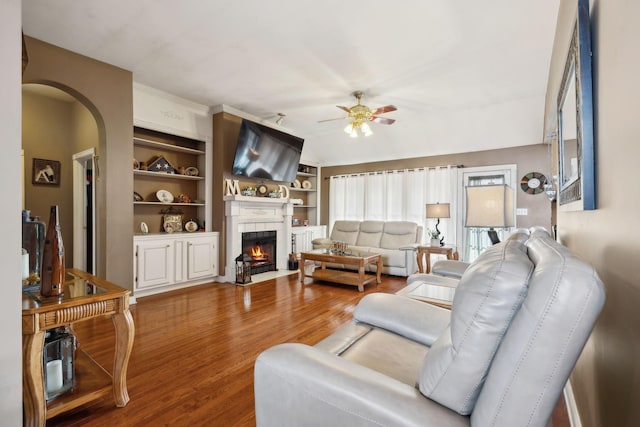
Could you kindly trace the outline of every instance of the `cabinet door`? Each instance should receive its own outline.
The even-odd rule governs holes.
[[[153,241],[139,242],[136,246],[137,277],[135,278],[136,288],[143,288],[166,285],[174,283],[175,260],[174,255],[175,251],[171,241],[161,240],[155,240]]]
[[[212,277],[216,275],[214,265],[215,258],[214,257],[216,253],[213,238],[194,238],[187,240],[187,275],[189,280],[208,277]]]

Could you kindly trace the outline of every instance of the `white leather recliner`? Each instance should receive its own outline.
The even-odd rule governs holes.
[[[466,269],[458,284],[451,311],[399,295],[376,293],[365,296],[354,310],[354,320],[315,346],[292,343],[278,345],[263,352],[256,361],[254,375],[257,426],[495,426],[545,426],[606,299],[604,287],[593,268],[579,259],[544,232],[536,231],[524,243],[512,238],[489,248]]]

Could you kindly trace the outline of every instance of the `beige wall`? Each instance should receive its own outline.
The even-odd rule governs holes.
[[[585,427],[600,426],[636,426],[640,417],[640,309],[640,228],[637,224],[640,207],[640,192],[634,184],[634,175],[640,156],[640,121],[638,117],[640,110],[640,58],[638,47],[640,36],[640,2],[634,1],[623,2],[594,0],[591,9],[594,79],[594,113],[597,168],[597,210],[582,212],[558,212],[558,232],[562,242],[595,266],[606,287],[607,301],[590,339],[572,375],[571,380],[582,422]],[[562,0],[547,93],[546,128],[553,128],[555,103],[575,11],[574,1]]]
[[[322,167],[321,172],[321,224],[327,224],[329,212],[329,182],[326,178],[335,175],[364,172],[399,169],[451,165],[463,165],[467,167],[474,167],[507,164],[516,164],[518,178],[529,172],[536,171],[547,175],[550,168],[549,151],[546,145],[539,144],[528,146],[440,156],[424,157],[381,162],[329,167]],[[517,207],[528,209],[528,216],[517,216],[517,227],[529,227],[540,224],[550,230],[551,224],[551,204],[544,193],[533,195],[527,194],[516,188],[517,200]]]
[[[20,73],[21,39],[20,41],[21,12],[19,0],[3,0],[0,4],[0,79],[0,116],[2,120],[0,127],[0,139],[3,153],[0,157],[0,169],[3,179],[0,180],[0,193],[2,197],[2,208],[0,212],[0,218],[2,225],[2,243],[0,247],[0,267],[3,277],[2,299],[0,297],[0,332],[3,339],[0,348],[0,419],[3,426],[22,426],[22,410],[21,317],[21,270],[20,266],[21,228],[20,222],[21,194],[20,188],[21,176],[20,166],[21,128],[21,92]]]
[[[42,83],[57,87],[72,95],[88,108],[97,122],[100,156],[98,163],[100,173],[96,180],[98,267],[97,275],[132,290],[133,282],[132,273],[133,259],[132,238],[133,207],[132,202],[133,184],[130,167],[133,156],[133,125],[132,72],[89,58],[32,38],[26,37],[30,61],[23,77],[23,83]]]

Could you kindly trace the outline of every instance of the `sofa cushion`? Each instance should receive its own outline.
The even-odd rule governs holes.
[[[384,231],[381,238],[380,247],[386,249],[396,249],[413,244],[420,241],[417,238],[418,225],[414,222],[400,221],[392,221],[384,223]]]
[[[486,250],[467,269],[460,280],[453,301],[450,327],[434,344],[425,358],[419,377],[419,389],[426,396],[463,415],[471,413],[496,350],[514,315],[518,310],[527,293],[528,282],[533,269],[533,264],[527,256],[526,247],[520,242],[514,239],[505,241]]]
[[[373,247],[368,250],[374,253],[378,253],[382,255],[383,265],[389,267],[397,267],[402,268],[406,267],[407,257],[404,251],[399,250],[385,249]]]
[[[344,242],[350,245],[355,245],[358,237],[360,226],[361,221],[351,221],[342,220],[338,221],[335,221],[331,234],[331,240],[335,241]]]
[[[360,225],[360,232],[357,239],[356,244],[357,246],[370,247],[380,247],[380,242],[384,227],[384,221],[363,221]]]

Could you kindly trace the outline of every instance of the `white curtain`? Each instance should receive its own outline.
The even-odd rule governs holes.
[[[456,221],[458,196],[457,191],[457,168],[453,166],[444,167],[387,171],[363,174],[334,176],[330,177],[329,212],[329,231],[336,220],[370,220],[393,221],[411,221],[423,225],[426,230],[435,228],[437,219],[426,220],[426,203],[450,203],[451,218],[441,220],[438,229],[445,237],[447,244],[456,245]],[[429,240],[423,237],[423,241]]]

